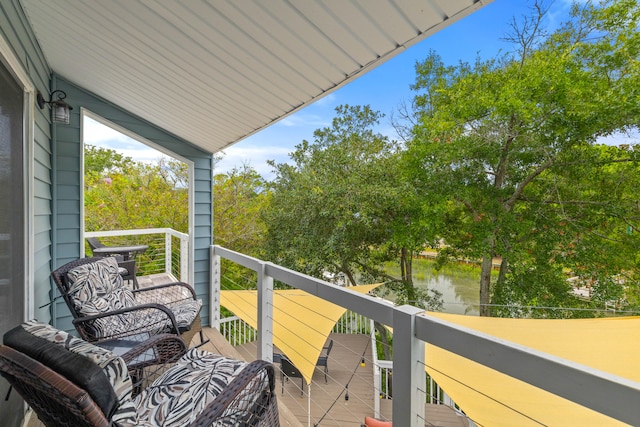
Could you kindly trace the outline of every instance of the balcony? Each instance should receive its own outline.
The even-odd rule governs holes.
[[[291,379],[285,385],[286,394],[278,396],[300,422],[310,425],[354,425],[366,415],[392,419],[394,425],[409,426],[431,425],[436,410],[428,405],[425,413],[425,403],[444,403],[455,406],[449,397],[432,382],[427,383],[425,355],[425,346],[435,346],[599,413],[605,419],[634,425],[640,417],[640,408],[636,403],[640,397],[640,383],[577,363],[459,325],[411,306],[394,306],[382,300],[214,245],[211,249],[212,257],[211,303],[209,307],[212,330],[208,332],[217,336],[219,331],[230,341],[218,345],[221,352],[231,342],[235,353],[246,359],[258,358],[270,361],[279,350],[274,344],[274,281],[278,281],[346,309],[349,317],[341,320],[332,331],[336,346],[344,354],[333,356],[344,366],[358,365],[359,351],[345,351],[352,345],[360,350],[362,342],[356,346],[356,340],[374,340],[372,322],[379,322],[393,330],[393,361],[380,361],[370,349],[376,344],[367,345],[369,351],[362,356],[371,367],[358,372],[358,384],[347,381],[350,373],[335,369],[326,385],[320,371],[314,373],[310,395],[308,389],[299,396],[299,379]],[[188,236],[164,229],[87,233],[86,236],[113,237],[140,239],[145,236],[144,244],[158,248],[140,260],[140,270],[146,272],[139,282],[167,277],[188,277]],[[256,309],[257,328],[253,329],[237,318],[222,318],[220,306],[221,263],[223,259],[240,265],[255,273],[257,294]],[[313,410],[312,406],[326,409],[328,405],[347,408],[354,420],[350,422],[339,422],[346,415],[331,415],[324,418],[322,409]],[[358,338],[344,340],[345,333],[359,333]],[[392,386],[394,399],[387,399],[386,391]],[[534,418],[523,424],[540,424]],[[361,396],[357,395],[358,388],[367,390]],[[345,400],[345,391],[351,391],[349,400]],[[535,403],[543,407],[547,402],[541,401]],[[393,373],[391,382],[388,374],[391,369]]]

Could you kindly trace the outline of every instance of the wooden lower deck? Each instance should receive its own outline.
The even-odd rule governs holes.
[[[370,337],[363,335],[339,334],[331,334],[329,338],[334,340],[334,344],[328,360],[328,371],[326,384],[324,374],[324,368],[316,367],[310,386],[304,385],[304,393],[301,392],[301,378],[285,379],[284,388],[278,372],[277,379],[278,403],[286,406],[303,425],[360,427],[364,420],[365,415],[374,416],[373,366],[369,363],[363,368],[360,364],[364,350],[366,360],[371,360]],[[255,359],[256,355],[255,342],[235,347],[245,360]],[[345,400],[347,390],[349,398]]]

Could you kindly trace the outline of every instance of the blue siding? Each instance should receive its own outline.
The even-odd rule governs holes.
[[[49,307],[39,308],[51,300],[49,275],[51,270],[51,237],[52,233],[51,216],[52,193],[51,182],[51,136],[48,109],[42,110],[35,108],[34,128],[33,165],[34,180],[33,185],[33,227],[34,245],[29,250],[33,265],[35,298],[33,302],[36,318],[42,321],[50,321]],[[38,43],[18,0],[3,0],[0,4],[0,35],[12,49],[32,83],[41,93],[49,93],[50,70],[39,47]],[[26,283],[13,285],[26,287]]]
[[[54,77],[55,88],[64,90],[67,94],[66,101],[73,106],[71,122],[69,126],[57,126],[57,133],[55,139],[54,161],[56,165],[54,176],[54,188],[57,205],[54,212],[54,233],[55,258],[54,263],[56,267],[78,257],[80,253],[80,214],[81,210],[80,187],[82,166],[80,161],[82,146],[80,131],[80,111],[82,107],[128,130],[193,162],[194,166],[194,244],[195,260],[200,260],[194,263],[194,287],[199,298],[203,299],[204,307],[202,313],[203,324],[208,324],[208,296],[210,285],[209,251],[212,238],[212,172],[213,164],[212,155],[177,137],[137,117],[77,86],[58,77]],[[61,328],[70,325],[70,316],[63,302],[56,304],[56,322]]]

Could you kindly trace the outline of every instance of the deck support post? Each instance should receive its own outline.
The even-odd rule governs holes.
[[[415,336],[415,318],[417,314],[424,312],[424,310],[408,305],[404,305],[395,308],[393,315],[393,376],[392,380],[393,390],[393,424],[400,426],[418,427],[424,425],[424,417],[426,380],[424,360],[424,342]]]
[[[273,363],[273,278],[266,274],[266,263],[261,262],[258,271],[257,285],[258,293],[258,300],[257,304],[258,310],[257,316],[258,322],[257,358]]]

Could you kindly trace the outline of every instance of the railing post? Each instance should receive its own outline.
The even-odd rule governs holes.
[[[393,376],[392,380],[393,390],[393,424],[399,426],[418,427],[424,425],[425,392],[426,386],[426,377],[424,367],[424,342],[415,337],[415,318],[417,314],[424,312],[424,310],[408,305],[396,307],[393,313]]]
[[[257,301],[258,311],[257,317],[258,321],[257,358],[270,362],[273,362],[273,338],[272,334],[273,330],[273,278],[267,275],[265,271],[266,263],[260,263],[260,267],[257,276],[258,302]]]
[[[180,280],[188,283],[190,282],[189,275],[189,242],[187,238],[182,237],[180,240]]]
[[[169,273],[169,274],[173,275],[172,264],[172,256],[171,258],[172,250],[172,235],[168,232],[165,231],[165,273]]]
[[[215,253],[215,249],[212,245],[211,250],[211,280],[210,303],[210,326],[219,330],[220,322],[220,302],[221,280],[221,257]]]

